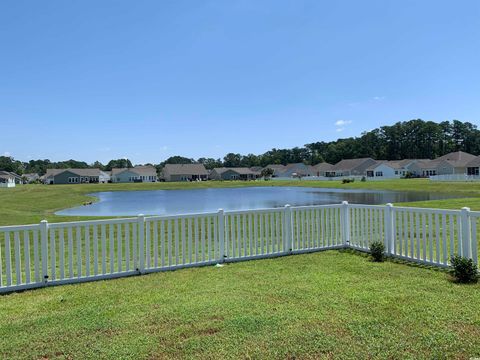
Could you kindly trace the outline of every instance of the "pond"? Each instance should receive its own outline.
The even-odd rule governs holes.
[[[134,216],[139,214],[152,215],[166,215],[217,211],[220,208],[226,210],[236,210],[283,207],[286,203],[294,206],[331,204],[340,203],[345,200],[351,203],[364,204],[379,204],[443,199],[456,197],[454,195],[435,192],[404,192],[369,190],[338,189],[299,187],[244,187],[242,188],[218,188],[187,190],[122,191],[92,193],[91,195],[97,197],[99,201],[91,205],[72,208],[59,211],[56,215],[79,216]]]

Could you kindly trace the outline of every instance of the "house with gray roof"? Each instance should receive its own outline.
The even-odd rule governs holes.
[[[207,170],[203,164],[166,164],[162,170],[162,173],[161,177],[163,181],[169,181],[167,182],[176,181],[204,181],[208,179],[209,174]]]
[[[253,170],[249,168],[243,167],[229,168],[224,167],[220,168],[214,168],[210,173],[209,178],[212,180],[254,180],[260,177],[260,172]]]
[[[467,174],[469,165],[468,164],[474,161],[477,157],[471,154],[461,151],[453,152],[432,160],[420,160],[411,166],[411,171],[420,176],[426,177],[438,175],[462,175]]]
[[[285,165],[281,164],[270,164],[266,166],[261,170],[268,168],[272,169],[273,170],[273,174],[272,177],[278,177],[280,173],[282,173],[285,169]]]
[[[343,176],[365,176],[366,170],[372,166],[377,164],[377,161],[371,158],[360,158],[358,159],[345,159],[340,161],[332,166],[330,170],[326,171],[326,176],[332,177]]]
[[[11,172],[0,170],[0,187],[15,187],[16,184],[21,184],[21,178],[18,174]]]
[[[113,168],[111,174],[111,181],[115,183],[142,182],[157,182],[157,172],[155,167],[150,165],[145,166],[136,166],[132,168]]]
[[[333,166],[334,165],[324,162],[322,162],[311,167],[314,173],[314,176],[321,177],[325,177],[327,172],[330,171]]]
[[[305,163],[294,163],[292,164],[287,164],[283,169],[283,170],[277,172],[276,177],[285,178],[297,178],[315,176],[315,172],[312,166],[304,164]]]
[[[467,163],[466,168],[467,166],[467,170],[466,175],[475,176],[479,176],[480,174],[480,156],[478,156],[476,157]]]
[[[106,172],[99,169],[70,169],[48,169],[44,177],[44,182],[47,184],[73,184],[96,183],[107,183],[110,179],[110,175]]]

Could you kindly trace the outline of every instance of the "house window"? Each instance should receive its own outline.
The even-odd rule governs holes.
[[[395,173],[395,175],[398,175],[398,170],[396,170]]]
[[[377,171],[376,173],[375,171],[375,176],[378,177],[383,177],[383,172],[381,171]]]

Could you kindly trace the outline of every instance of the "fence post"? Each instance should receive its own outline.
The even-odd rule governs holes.
[[[138,233],[139,259],[139,266],[137,270],[141,275],[144,271],[145,255],[145,217],[143,214],[139,214],[137,218],[138,229]]]
[[[388,255],[393,255],[395,246],[394,241],[394,228],[393,224],[394,212],[393,204],[387,203],[386,205],[384,219],[384,242],[386,251]]]
[[[218,230],[219,252],[219,262],[223,263],[225,260],[225,223],[224,210],[219,208],[218,213]]]
[[[43,282],[46,284],[48,281],[48,250],[47,246],[48,242],[48,221],[43,219],[40,223],[41,248],[42,273]]]
[[[463,257],[471,258],[471,249],[470,245],[471,241],[470,222],[470,207],[463,207],[461,210],[461,239],[460,256],[465,256]]]
[[[293,245],[292,226],[292,219],[291,206],[287,203],[284,208],[284,252],[292,253],[293,249]]]
[[[349,210],[348,205],[349,205],[348,201],[343,201],[342,204],[341,220],[342,228],[342,238],[346,247],[350,247],[350,221]]]

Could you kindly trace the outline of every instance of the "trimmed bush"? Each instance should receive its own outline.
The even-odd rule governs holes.
[[[382,241],[375,241],[370,244],[370,251],[373,261],[378,262],[382,262],[384,261],[384,257],[385,247]]]
[[[451,273],[458,283],[476,283],[478,280],[478,270],[477,266],[473,261],[473,260],[468,258],[456,255],[457,256],[452,256],[451,260]]]
[[[346,178],[342,180],[342,184],[352,183],[356,180],[354,179]]]

